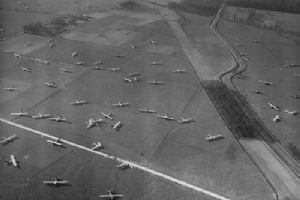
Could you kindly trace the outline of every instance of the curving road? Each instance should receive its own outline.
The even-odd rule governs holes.
[[[251,107],[244,99],[235,86],[232,81],[233,75],[243,72],[247,67],[247,65],[239,53],[230,42],[225,39],[220,32],[217,31],[216,27],[219,19],[220,19],[222,10],[225,5],[223,3],[216,16],[210,25],[212,31],[219,39],[235,60],[237,64],[220,75],[219,79],[222,81],[230,88],[237,92],[240,100],[240,104],[243,105],[244,111],[248,113],[246,114],[257,122],[256,128],[262,141],[257,141],[255,145],[251,144],[246,141],[241,141],[241,143],[250,155],[278,193],[278,198],[283,198],[288,197],[298,199],[300,195],[298,188],[300,184],[300,165],[283,147],[280,142],[272,134],[263,123]],[[260,152],[256,150],[260,148]]]

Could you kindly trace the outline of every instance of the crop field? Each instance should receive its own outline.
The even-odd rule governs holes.
[[[167,24],[156,16],[154,11],[135,7],[131,15],[128,8],[109,11],[112,15],[107,15],[107,11],[103,12],[105,16],[74,28],[70,32],[54,38],[55,47],[51,48],[47,45],[34,46],[38,42],[43,43],[46,37],[22,35],[6,42],[0,55],[0,87],[16,86],[18,91],[1,91],[0,117],[75,143],[87,147],[92,147],[93,142],[100,141],[104,147],[103,152],[131,161],[233,199],[248,200],[255,198],[260,199],[273,199],[273,192],[257,168],[250,160],[221,119],[208,96],[204,91],[194,70]],[[19,138],[6,146],[1,146],[1,156],[8,160],[10,154],[14,154],[20,162],[20,169],[14,168],[4,165],[0,165],[0,199],[96,199],[98,195],[104,193],[110,188],[126,196],[122,199],[199,199],[208,200],[213,198],[180,186],[161,178],[136,169],[121,170],[115,167],[118,163],[67,145],[63,148],[49,146],[43,137],[0,123],[0,136],[6,137],[15,133]],[[220,44],[200,27],[204,41],[201,46],[201,37],[196,38],[203,51],[203,55],[215,66],[216,75],[226,68],[221,64],[229,64],[231,59],[223,50],[219,50]],[[34,119],[30,117],[14,117],[9,114],[23,109],[33,115],[40,113],[48,113],[55,117],[59,115],[66,118],[68,122],[56,122],[49,119]],[[41,182],[57,176],[70,181],[69,187],[47,187]],[[111,113],[114,120],[106,119],[102,125],[87,129],[87,120],[92,119],[104,118],[101,112]],[[21,44],[14,48],[26,53],[26,57],[20,59],[2,51],[18,45],[19,40]],[[126,83],[123,78],[129,77],[129,73],[139,73],[140,82]],[[209,134],[222,134],[225,138],[216,142],[209,142],[204,139]],[[186,124],[176,123],[180,117],[193,118],[194,122]],[[87,100],[87,104],[75,106],[70,104],[74,99]],[[168,114],[176,119],[170,121],[159,118],[156,114]],[[49,61],[48,66],[28,58],[41,58]],[[123,124],[119,131],[115,130],[110,126],[119,121]],[[145,108],[155,109],[156,113],[142,113],[138,110]],[[21,45],[25,40],[32,40],[33,45],[25,48]],[[44,85],[48,81],[57,83],[57,88],[51,88]],[[95,62],[100,60],[104,63],[98,65],[104,69],[94,70]],[[125,107],[113,107],[118,102],[130,103]],[[31,67],[31,72],[21,71],[20,66]],[[173,73],[177,69],[184,69],[187,73]],[[59,68],[70,68],[70,73],[63,72]],[[161,85],[150,84],[151,81],[162,81]],[[107,70],[112,67],[121,69],[115,72]],[[84,65],[76,65],[76,61],[85,61]],[[130,49],[130,43],[134,44],[138,48]],[[152,65],[152,61],[159,61],[160,65]],[[202,24],[206,24],[209,20],[205,18]],[[220,56],[220,60],[213,59],[214,56]],[[157,44],[151,44],[149,40],[154,40]],[[198,30],[191,30],[195,36]],[[215,55],[208,55],[218,49]],[[71,56],[76,50],[77,56]],[[82,37],[75,37],[78,32]]]
[[[289,149],[291,145],[296,147],[299,151],[300,147],[299,145],[300,138],[298,133],[299,127],[299,115],[294,116],[285,112],[286,108],[290,111],[300,111],[299,100],[290,96],[299,95],[299,85],[300,79],[295,75],[300,73],[299,67],[291,68],[284,67],[284,65],[293,63],[296,64],[300,62],[299,56],[296,55],[300,50],[296,42],[291,39],[278,35],[272,32],[244,25],[226,21],[222,21],[219,25],[218,29],[233,43],[237,42],[245,46],[238,47],[239,51],[248,54],[251,60],[248,62],[248,66],[241,79],[234,79],[234,83],[240,92],[244,95],[266,125],[277,138]],[[275,115],[279,115],[285,119],[282,122],[276,123],[271,120]],[[275,111],[269,108],[268,103],[281,106],[281,111]],[[270,86],[266,86],[258,81],[260,80],[269,81],[275,84]],[[250,91],[253,90],[258,90],[266,93],[259,95]],[[253,43],[252,40],[258,40],[263,43],[257,44]],[[296,155],[295,153],[296,158],[299,159]]]

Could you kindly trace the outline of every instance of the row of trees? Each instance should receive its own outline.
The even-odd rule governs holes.
[[[181,3],[175,3],[173,2],[168,4],[168,8],[169,7],[176,10],[192,13],[197,14],[203,16],[213,16],[217,13],[220,6],[223,1],[221,0],[185,0]]]
[[[295,13],[300,14],[300,1],[298,0],[226,0],[226,3],[229,5],[241,7],[252,8],[266,10],[277,11],[282,12]]]
[[[287,29],[285,29],[277,25],[267,25],[263,23],[254,21],[246,20],[248,21],[241,19],[237,18],[232,20],[235,22],[242,23],[249,25],[254,26],[268,30],[274,31],[275,32],[279,34],[289,34],[297,36],[300,36],[300,32],[298,31]]]
[[[225,1],[227,5],[231,5],[233,6],[251,8],[267,10],[283,12],[296,13],[300,14],[300,0],[224,0],[184,0],[180,3],[169,3],[169,7],[174,9],[197,14],[203,16],[212,16],[216,14],[221,4]]]

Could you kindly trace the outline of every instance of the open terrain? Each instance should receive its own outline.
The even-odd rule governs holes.
[[[13,92],[1,91],[0,117],[87,147],[91,146],[93,142],[100,141],[104,144],[103,152],[131,161],[232,199],[248,200],[253,199],[274,199],[273,192],[259,170],[252,162],[223,122],[201,85],[198,77],[169,26],[155,10],[138,6],[132,11],[126,7],[102,12],[92,12],[93,19],[69,30],[54,39],[55,47],[49,48],[46,37],[21,35],[1,43],[0,66],[0,87],[15,85],[19,90]],[[45,138],[1,123],[1,136],[18,135],[19,139],[6,146],[1,146],[1,156],[6,158],[13,153],[20,160],[21,168],[17,169],[2,165],[0,169],[1,181],[1,198],[18,199],[91,199],[111,188],[126,195],[124,199],[215,199],[204,194],[183,187],[169,181],[135,169],[121,170],[115,167],[117,163],[69,146],[65,148],[54,148],[46,144]],[[203,42],[200,37],[195,39],[205,61],[216,67],[212,70],[216,75],[223,71],[221,63],[230,64],[231,59],[223,50],[219,50],[220,44],[214,43],[215,37],[210,37],[203,27]],[[29,117],[12,117],[10,113],[23,109],[33,115],[40,112],[65,116],[70,123],[58,123],[48,119],[36,120]],[[72,187],[48,188],[41,184],[42,180],[49,179],[57,176],[71,181]],[[100,111],[113,114],[114,121],[106,120],[102,126],[86,129],[88,118],[103,118]],[[155,115],[168,114],[176,119],[192,117],[196,122],[188,124],[179,124],[175,121],[167,121]],[[221,133],[226,138],[215,143],[208,142],[204,139],[209,133],[216,134]],[[141,74],[141,81],[133,83],[125,83],[123,78],[134,72]],[[75,99],[87,99],[88,104],[77,106],[69,104]],[[116,109],[112,104],[127,101],[131,106]],[[156,114],[140,113],[139,109],[148,107],[156,110]],[[120,120],[123,124],[119,131],[112,129],[110,125]],[[22,59],[16,58],[5,50],[11,50],[25,55]],[[95,62],[101,59],[104,70],[94,70]],[[50,64],[37,63],[31,58],[40,58],[48,60]],[[44,81],[55,81],[57,88],[46,87]],[[164,85],[155,85],[148,83],[153,80],[162,81]],[[31,67],[31,72],[21,71],[20,66]],[[61,72],[60,67],[70,68],[71,73]],[[32,41],[32,46],[24,47],[23,41]],[[173,73],[177,69],[186,69],[187,73]],[[201,19],[204,28],[209,21],[208,18]],[[105,70],[113,67],[121,69],[116,72]],[[14,187],[18,192],[12,193],[7,187]],[[84,65],[76,65],[76,61],[85,61]],[[162,65],[152,65],[152,61],[159,61]],[[195,36],[199,30],[190,30]],[[193,20],[197,23],[195,16],[188,16]],[[220,60],[215,60],[214,56],[221,56]],[[98,8],[91,6],[90,11]],[[77,56],[71,56],[76,50]],[[153,39],[157,44],[150,44]]]
[[[1,146],[1,157],[5,157],[10,154],[14,154],[20,162],[20,168],[16,169],[5,165],[0,165],[0,171],[1,181],[0,179],[1,190],[0,199],[76,199],[98,199],[98,195],[105,194],[107,190],[112,189],[116,192],[124,194],[126,199],[178,199],[212,199],[202,194],[189,190],[182,189],[181,186],[169,182],[157,177],[135,170],[124,170],[116,168],[117,162],[107,159],[66,146],[66,148],[54,147],[46,143],[45,139],[18,128],[11,127],[1,123],[0,126],[1,133],[11,134],[15,134],[20,138],[6,147]],[[45,180],[50,180],[54,177],[59,177],[69,181],[71,185],[63,187],[47,187],[41,183]],[[172,193],[167,191],[173,191]]]

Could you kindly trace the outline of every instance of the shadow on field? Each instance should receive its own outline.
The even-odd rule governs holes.
[[[300,151],[294,144],[290,143],[287,145],[287,148],[294,158],[296,158],[299,162],[300,160]]]
[[[215,107],[225,123],[232,133],[237,140],[244,139],[248,140],[251,139],[261,140],[265,141],[268,145],[277,155],[283,161],[292,169],[295,174],[299,177],[299,168],[300,170],[299,164],[297,160],[299,161],[300,151],[293,145],[288,145],[287,147],[283,147],[280,142],[275,136],[273,136],[271,132],[264,124],[254,111],[251,106],[241,94],[228,88],[225,84],[220,81],[212,80],[208,81],[203,81],[202,84],[213,103]],[[229,157],[231,154],[229,151]]]
[[[66,183],[68,184],[56,185],[48,185],[49,187],[58,188],[71,187],[72,187],[72,184]]]
[[[33,24],[24,25],[23,28],[24,33],[36,35],[40,35],[44,36],[51,37],[55,36],[67,30],[66,27],[70,25],[77,25],[77,21],[80,20],[87,21],[91,18],[85,16],[65,15],[63,16],[59,16],[52,20],[48,23],[44,24],[40,22],[32,23]]]
[[[238,94],[237,92],[230,89],[223,83],[220,81],[210,80],[212,81],[203,81],[203,85],[207,93],[214,104],[217,110],[229,128],[237,139],[243,138],[244,139],[263,139],[269,143],[273,143],[278,140],[274,137],[263,124],[255,114],[251,107],[248,103],[245,98]]]

